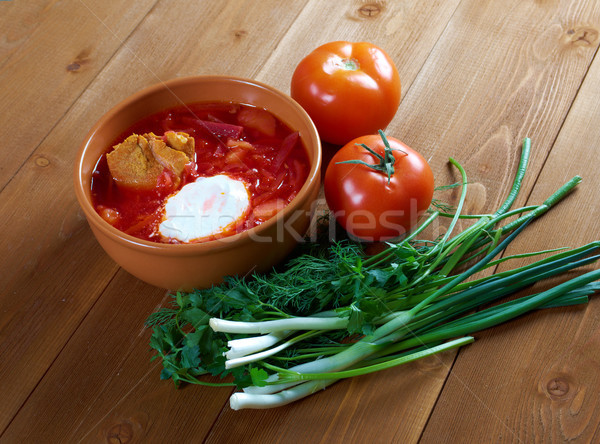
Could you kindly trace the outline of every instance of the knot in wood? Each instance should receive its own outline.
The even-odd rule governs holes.
[[[91,51],[90,49],[84,49],[78,53],[72,62],[68,64],[66,68],[68,72],[74,72],[78,71],[81,67],[85,65],[91,61],[90,57]]]
[[[50,163],[50,161],[46,158],[42,156],[38,156],[35,160],[35,164],[40,167],[47,167]]]
[[[249,33],[245,30],[238,30],[234,31],[234,36],[237,38],[241,38],[247,35]]]
[[[67,71],[71,72],[79,70],[81,66],[79,63],[75,62],[73,62],[66,66]]]
[[[444,365],[443,358],[439,356],[443,354],[437,354],[439,355],[430,356],[416,361],[415,365],[419,371],[425,374],[430,373],[434,373],[438,371]]]
[[[359,15],[362,17],[371,18],[373,18],[377,16],[382,12],[382,6],[376,3],[369,3],[361,6],[358,10]]]
[[[567,380],[561,377],[557,377],[552,379],[548,382],[546,387],[547,391],[551,398],[555,399],[558,398],[563,398],[569,391],[569,384]]]
[[[598,30],[588,26],[582,26],[580,27],[571,28],[566,31],[567,39],[568,44],[578,47],[584,46],[587,47],[595,46],[598,42],[599,34]]]
[[[124,422],[115,425],[109,429],[106,437],[108,443],[113,444],[123,444],[127,443],[131,441],[133,437],[133,429],[130,423]]]

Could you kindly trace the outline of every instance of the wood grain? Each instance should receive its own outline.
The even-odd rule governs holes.
[[[564,35],[556,32],[555,23],[562,18],[567,21],[569,11],[514,1],[508,5],[489,2],[462,2],[449,21],[408,91],[388,132],[398,136],[428,156],[442,184],[456,181],[444,165],[450,155],[456,158],[467,168],[471,178],[468,212],[483,212],[495,209],[506,196],[518,161],[521,139],[527,135],[533,138],[535,146],[527,179],[519,203],[524,203],[546,158],[552,143],[587,70],[596,46],[572,48],[563,44]],[[414,372],[406,371],[405,375],[419,390],[419,396],[415,397],[401,393],[395,408],[366,410],[357,415],[355,404],[376,405],[381,403],[369,398],[370,392],[367,388],[356,390],[364,383],[377,392],[386,390],[385,381],[364,379],[329,389],[344,391],[345,396],[336,393],[329,396],[341,400],[333,407],[319,409],[311,400],[301,411],[299,406],[286,407],[272,414],[224,412],[215,427],[215,442],[232,435],[234,440],[246,435],[265,440],[275,440],[269,424],[275,420],[279,425],[276,429],[284,441],[302,433],[305,424],[289,424],[292,417],[317,413],[323,420],[311,426],[311,435],[301,435],[305,440],[327,435],[326,442],[373,440],[390,442],[398,438],[394,425],[399,417],[404,419],[400,442],[415,442],[425,426],[426,415],[415,415],[415,403],[419,412],[432,409],[441,386],[424,379]],[[557,51],[551,48],[540,49],[544,38],[559,38]],[[378,424],[368,430],[357,431],[351,426],[354,422]],[[594,4],[581,2],[581,16],[589,16]],[[529,28],[525,22],[536,16],[534,27]],[[550,36],[539,36],[544,29],[552,29]],[[419,65],[414,54],[410,54],[414,64]],[[444,434],[439,431],[434,435],[437,439]],[[231,435],[224,435],[226,430],[234,430]],[[240,416],[242,425],[234,426]],[[544,108],[537,107],[538,102],[546,104]],[[444,107],[435,106],[441,99]],[[357,434],[343,435],[349,430]],[[553,135],[547,128],[556,128]]]
[[[0,39],[0,84],[4,85],[0,100],[0,109],[4,110],[0,125],[0,139],[9,143],[12,148],[0,150],[0,191],[39,145],[73,103],[86,88],[122,43],[157,1],[145,0],[136,3],[136,8],[126,8],[128,2],[121,0],[104,0],[101,7],[86,0],[60,2],[54,1],[23,2],[19,1],[0,2],[0,28],[2,32]]]
[[[386,51],[394,61],[400,73],[403,95],[407,92],[436,42],[458,5],[459,1],[432,1],[424,5],[419,0],[411,0],[399,2],[385,1],[367,1],[327,2],[311,0],[304,7],[292,26],[274,50],[272,55],[256,74],[256,78],[273,85],[283,91],[288,92],[293,71],[298,62],[318,46],[327,42],[339,40],[372,42]],[[425,26],[428,33],[420,33]],[[318,32],[307,32],[307,30],[318,30]]]
[[[0,137],[7,143],[0,152],[0,212],[11,222],[4,228],[0,243],[0,303],[2,310],[0,317],[0,353],[4,358],[0,364],[0,388],[7,396],[0,409],[0,430],[4,429],[116,270],[91,237],[73,198],[70,180],[74,153],[81,136],[81,129],[93,123],[88,120],[63,132],[58,139],[47,140],[48,133],[121,44],[121,40],[106,39],[107,30],[99,26],[99,19],[110,21],[119,31],[121,38],[126,38],[152,4],[140,2],[138,9],[123,13],[123,2],[105,2],[101,14],[89,10],[82,1],[74,5],[39,2],[35,5],[26,5],[22,2],[1,3],[0,8],[10,7],[9,13],[1,18],[6,27],[2,48],[4,57],[0,70],[0,80],[3,85],[10,85],[0,97],[2,109],[7,110],[0,124]],[[98,274],[106,277],[107,281],[95,281]],[[79,68],[66,69],[70,63],[77,63]],[[84,116],[86,108],[79,111]]]
[[[235,442],[250,439],[254,442],[320,441],[325,442],[360,442],[364,440],[411,442],[418,438],[444,381],[440,376],[448,372],[450,360],[438,361],[432,377],[423,377],[422,373],[411,366],[385,377],[377,375],[339,383],[318,396],[326,399],[324,405],[310,399],[296,405],[283,407],[274,412],[234,412],[226,407],[209,438],[209,442]],[[300,58],[290,59],[291,52],[286,49],[293,45],[305,45],[304,54],[328,40],[372,41],[388,51],[395,60],[410,61],[410,63],[398,63],[405,91],[410,90],[416,76],[443,32],[455,11],[456,4],[449,2],[433,2],[417,6],[417,2],[399,3],[379,2],[369,17],[361,16],[361,9],[372,3],[361,2],[340,8],[332,3],[309,2],[257,77],[284,90],[288,87],[292,72],[287,66],[294,66]],[[395,384],[401,388],[394,392],[393,400],[410,399],[409,403],[396,403],[394,408],[374,410],[368,406],[384,402],[377,395]],[[309,21],[311,26],[322,30],[312,40],[303,36]],[[421,39],[414,38],[425,25],[430,31]],[[411,418],[400,426],[397,417]],[[297,417],[308,418],[306,422],[292,420]],[[364,423],[377,424],[373,427],[365,427]]]
[[[442,386],[453,360],[454,353],[446,353],[395,369],[339,382],[322,391],[296,403],[273,410],[253,410],[233,411],[226,405],[208,439],[209,443],[231,443],[240,442],[257,443],[272,442],[351,443],[370,442],[415,442],[428,418],[429,410]]]
[[[133,36],[124,42],[118,52],[41,143],[0,194],[0,213],[12,220],[0,239],[0,307],[0,324],[2,339],[0,343],[0,389],[7,394],[7,400],[0,408],[0,431],[5,428],[112,278],[118,268],[97,245],[77,204],[72,189],[71,174],[78,145],[96,120],[114,104],[143,87],[174,76],[214,72],[250,77],[268,56],[277,39],[277,31],[282,34],[289,24],[285,20],[273,21],[273,16],[263,16],[262,9],[249,14],[240,2],[232,1],[227,4],[204,4],[202,8],[188,7],[172,8],[169,2],[162,2],[148,14]],[[244,33],[240,45],[232,44],[241,38],[235,35],[240,29],[253,34],[268,26],[270,30],[269,36],[262,36],[247,63],[239,62],[245,60]],[[198,40],[188,39],[185,48],[180,38],[166,32],[154,32],[163,23],[176,23],[183,34],[198,35]],[[270,6],[275,17],[282,6],[274,0]],[[216,57],[217,51],[223,51],[223,45],[230,50],[226,58]],[[296,15],[290,13],[287,20],[292,21]],[[219,62],[225,59],[229,61],[229,66]],[[207,48],[212,47],[212,58]],[[28,199],[22,199],[24,190]]]
[[[74,334],[3,436],[9,442],[116,442],[120,439],[125,442],[130,433],[138,442],[194,442],[195,437],[205,435],[231,392],[231,388],[220,389],[195,387],[177,391],[171,382],[161,381],[159,375],[162,368],[159,361],[150,362],[149,336],[151,332],[143,324],[148,315],[170,299],[167,292],[145,284],[125,272],[120,271]],[[37,424],[35,428],[30,427],[33,417]],[[55,409],[57,403],[64,407]]]
[[[598,44],[597,34],[590,31],[585,43],[576,38],[598,18],[598,4],[589,1],[567,2],[495,2],[463,1],[401,105],[393,129],[406,143],[424,153],[437,173],[438,184],[452,183],[449,177],[438,173],[446,170],[445,165],[450,154],[463,164],[473,181],[486,190],[485,202],[477,211],[486,211],[497,207],[508,193],[523,137],[531,137],[533,145],[529,174],[524,183],[524,190],[518,204],[522,204],[535,183],[536,175],[544,161],[585,75]],[[445,103],[441,108],[434,105],[439,101]]]
[[[517,205],[523,205],[533,187],[563,121],[580,86],[598,46],[598,36],[588,23],[598,15],[595,2],[508,2],[500,3],[463,1],[405,97],[389,130],[411,146],[424,154],[436,173],[436,185],[445,185],[457,182],[460,176],[447,164],[450,155],[466,168],[470,188],[464,210],[475,213],[484,213],[496,209],[505,198],[512,184],[523,138],[531,137],[533,147],[529,167]],[[426,233],[433,238],[444,232],[447,221],[439,221]],[[455,202],[459,195],[459,189],[438,194],[441,201]],[[465,228],[471,221],[458,223],[459,230]],[[585,32],[587,41],[578,40]],[[443,102],[443,106],[436,106],[436,102]]]
[[[511,252],[580,244],[599,237],[598,166],[600,67],[598,57],[600,6],[595,0],[503,1],[454,0],[448,1],[241,1],[210,2],[151,0],[141,2],[37,1],[0,1],[0,70],[2,119],[0,133],[0,213],[5,221],[0,242],[0,433],[1,442],[505,442],[597,442],[600,419],[599,301],[597,297],[586,307],[544,311],[476,335],[478,340],[467,348],[380,373],[341,382],[301,402],[272,411],[232,411],[226,404],[231,388],[214,389],[195,386],[179,390],[159,379],[160,365],[150,361],[149,332],[142,327],[146,315],[167,302],[165,292],[145,284],[118,269],[97,244],[74,198],[70,176],[77,147],[92,124],[117,102],[141,88],[173,77],[200,74],[225,74],[258,79],[287,92],[294,65],[315,46],[330,40],[370,40],[388,51],[399,67],[403,85],[403,101],[387,131],[430,158],[438,184],[453,183],[457,175],[446,164],[451,155],[466,167],[470,180],[467,211],[480,213],[497,207],[510,187],[523,136],[531,136],[534,150],[519,204],[539,203],[576,172],[586,178],[577,191],[522,235]],[[456,191],[444,195],[450,202],[456,198]]]
[[[587,307],[545,311],[483,333],[473,346],[461,352],[423,438],[423,442],[435,442],[443,429],[454,442],[472,442],[486,438],[499,442],[596,442],[599,438],[600,423],[597,390],[600,372],[600,301],[596,295]],[[598,153],[600,106],[600,60],[596,57],[568,115],[530,198],[530,202],[540,202],[563,182],[578,173],[585,179],[570,197],[536,223],[535,232],[525,232],[510,251],[576,246],[595,240],[600,230],[600,208],[595,204],[600,196],[600,181],[597,174],[600,163]],[[446,428],[448,421],[456,425],[451,431]],[[473,362],[486,363],[475,367]]]

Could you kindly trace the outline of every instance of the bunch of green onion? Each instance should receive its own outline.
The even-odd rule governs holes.
[[[581,180],[577,175],[559,189],[542,204],[510,210],[520,190],[530,152],[530,140],[525,138],[518,170],[508,197],[494,214],[461,216],[468,186],[466,174],[459,162],[449,159],[461,174],[462,193],[454,215],[435,211],[407,237],[370,256],[365,253],[360,244],[349,242],[331,243],[318,253],[310,252],[296,257],[281,271],[245,278],[230,278],[220,286],[174,296],[174,307],[162,309],[148,318],[147,325],[154,327],[151,344],[163,362],[162,378],[182,382],[210,385],[234,385],[242,390],[232,394],[230,404],[233,409],[276,407],[298,400],[339,380],[383,370],[473,342],[472,334],[537,309],[586,303],[590,295],[599,289],[600,269],[587,272],[542,292],[525,296],[498,304],[499,300],[543,279],[590,264],[599,258],[600,240],[572,250],[550,250],[495,259],[530,222],[547,211],[569,193]],[[515,257],[544,254],[545,258],[525,266],[477,278],[476,273]],[[439,216],[452,218],[445,235],[435,242],[418,240],[417,236]],[[459,234],[452,235],[458,220],[465,217],[477,220]],[[205,374],[223,377],[233,376],[233,382],[214,383],[199,379]],[[505,219],[515,216],[514,220],[501,226]]]

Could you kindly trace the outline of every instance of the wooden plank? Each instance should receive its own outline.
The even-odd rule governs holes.
[[[529,192],[575,96],[594,53],[594,45],[583,46],[570,38],[580,32],[576,25],[580,18],[594,16],[594,3],[589,1],[559,7],[536,3],[463,1],[451,18],[430,54],[407,53],[406,58],[419,67],[422,57],[428,57],[410,86],[388,131],[422,152],[430,159],[440,185],[456,181],[446,165],[449,155],[457,158],[470,172],[471,190],[467,211],[475,212],[495,209],[508,192],[518,160],[522,137],[532,136],[536,149],[531,159],[530,174],[525,182],[519,203],[523,204]],[[443,383],[439,376],[450,369],[444,360],[433,381],[410,369],[393,370],[381,375],[342,383],[317,395],[322,401],[309,400],[268,413],[224,411],[209,438],[211,442],[245,440],[267,441],[275,436],[282,441],[326,436],[324,442],[360,441],[411,442],[418,440],[426,424],[422,412],[432,409]],[[425,12],[422,3],[418,11],[428,19],[415,25],[415,31],[400,28],[409,36],[426,26],[436,26],[438,18],[434,11]],[[389,408],[362,409],[356,406],[379,406],[383,401],[377,394],[393,392],[394,404]],[[397,373],[410,382],[411,393],[395,392]],[[306,430],[305,417],[312,418],[310,432]],[[446,435],[439,430],[432,437],[438,440]],[[279,66],[278,60],[271,59],[267,66]],[[360,31],[355,30],[354,39],[361,39]],[[402,38],[396,35],[396,44],[401,46]],[[335,29],[347,29],[342,25],[334,24]],[[564,23],[564,28],[557,29],[557,23]],[[292,418],[304,418],[296,424]],[[398,429],[398,418],[402,418],[402,425]],[[281,45],[277,54],[286,50]],[[374,425],[363,429],[365,423]],[[551,45],[558,39],[558,47]]]
[[[296,15],[286,6],[288,19],[273,22],[272,17],[262,15],[263,9],[254,10],[236,0],[225,3],[210,3],[199,9],[196,2],[178,2],[176,9],[169,1],[158,4],[101,73],[50,133],[0,194],[0,212],[12,222],[6,226],[0,239],[0,331],[2,339],[0,343],[0,388],[6,399],[0,407],[0,431],[5,429],[115,274],[118,268],[103,252],[94,239],[77,204],[72,189],[71,175],[77,148],[87,130],[112,105],[142,87],[178,75],[221,72],[250,78],[262,64]],[[284,6],[275,0],[262,5],[277,16]],[[179,23],[178,33],[158,32],[165,23]],[[97,325],[90,324],[85,334],[95,339]],[[64,387],[59,379],[51,386],[59,396]],[[76,354],[63,357],[67,363],[79,360]],[[60,425],[67,431],[73,425],[68,421]],[[180,35],[194,35],[198,38],[181,40]],[[293,7],[299,10],[304,3],[298,2]],[[248,51],[253,54],[242,64]],[[26,424],[31,425],[32,417],[26,417]],[[150,286],[140,293],[153,292]],[[268,35],[261,31],[270,29]],[[116,337],[126,336],[126,331]]]
[[[423,442],[437,442],[441,432],[452,442],[479,442],[483,441],[510,442],[598,442],[600,438],[600,405],[597,394],[600,383],[600,295],[594,295],[588,306],[544,311],[482,333],[474,344],[461,352],[423,437]],[[511,250],[528,250],[580,245],[597,239],[600,232],[600,208],[596,203],[600,197],[600,179],[597,174],[600,164],[598,153],[600,106],[600,58],[596,57],[552,150],[531,197],[530,202],[539,202],[576,173],[585,179],[576,191],[535,225],[535,229],[524,234]],[[599,23],[597,14],[593,21],[589,15],[585,19]],[[506,383],[506,375],[510,375],[510,383]]]
[[[143,326],[145,320],[157,307],[168,303],[169,296],[165,291],[148,286],[125,272],[120,271],[76,332],[2,437],[5,442],[114,442],[130,440],[137,442],[194,442],[196,438],[205,435],[232,389],[200,388],[176,390],[171,382],[160,381],[160,360],[150,364],[149,337],[151,332]]]
[[[249,411],[235,412],[226,407],[208,438],[208,442],[361,442],[372,440],[379,442],[411,442],[419,436],[426,422],[428,414],[443,384],[453,357],[452,353],[394,370],[341,382],[301,402],[272,411]],[[351,6],[312,1],[304,9],[257,77],[284,90],[288,87],[292,72],[288,67],[296,64],[300,58],[322,43],[333,40],[370,41],[385,49],[397,63],[405,92],[409,91],[423,64],[454,13],[457,2],[411,2],[405,3],[379,2],[375,3],[355,2]],[[305,30],[309,25],[321,31],[313,36],[305,36]],[[429,32],[416,37],[424,26]],[[300,45],[302,50],[294,51],[289,49]],[[408,416],[408,421],[397,421]],[[409,398],[411,402],[398,402]],[[324,147],[329,151],[335,147]],[[373,409],[374,404],[381,408]]]
[[[119,272],[50,369],[2,437],[5,441],[52,442],[62,441],[75,442],[102,441],[117,437],[152,442],[196,442],[206,435],[231,393],[231,388],[211,388],[196,386],[176,390],[170,382],[159,380],[160,366],[158,362],[149,363],[149,331],[141,328],[146,317],[160,305],[166,305],[168,297],[164,291],[150,288],[124,272]],[[354,380],[341,383],[306,401],[312,407],[306,415],[306,405],[299,404],[274,417],[273,411],[246,411],[226,418],[232,421],[219,427],[221,434],[210,438],[212,442],[235,442],[255,421],[269,425],[263,433],[246,436],[243,442],[272,442],[283,436],[295,440],[302,437],[310,442],[322,440],[326,442],[336,441],[340,434],[352,441],[368,432],[373,424],[355,423],[344,414],[350,403],[358,415],[367,415],[374,402],[386,409],[393,409],[398,396],[421,397],[423,386],[413,384],[408,376],[416,372],[431,384],[442,383],[452,355],[447,354],[442,359],[424,360],[392,373],[367,376],[364,381]],[[337,414],[325,432],[317,427],[311,427],[323,413],[337,410]],[[414,404],[411,409],[412,415],[425,420],[427,413]],[[396,437],[401,440],[405,432],[402,422],[395,425]]]
[[[522,138],[530,136],[534,147],[530,164],[531,173],[526,179],[519,204],[523,202],[536,179],[536,172],[543,163],[593,56],[598,43],[597,37],[585,23],[597,23],[597,3],[588,1],[566,2],[519,2],[463,1],[402,104],[391,129],[407,143],[425,154],[438,174],[436,180],[438,184],[452,183],[446,165],[450,154],[462,163],[472,178],[471,194],[477,194],[475,206],[471,210],[484,211],[496,208],[505,197],[512,183],[514,167],[518,160]]]
[[[367,41],[377,45],[386,51],[394,61],[399,71],[402,85],[402,97],[406,94],[422,66],[424,61],[458,5],[458,1],[437,1],[429,2],[425,5],[416,0],[397,2],[355,0],[343,3],[335,2],[322,2],[311,0],[298,17],[294,25],[275,48],[272,55],[256,75],[257,79],[273,85],[289,93],[291,78],[295,67],[300,60],[321,44],[336,40],[359,41]],[[319,30],[307,34],[307,29]],[[421,32],[426,27],[427,33]]]
[[[0,190],[9,182],[19,167],[20,171],[11,185],[3,189],[0,199],[1,212],[9,221],[0,240],[0,304],[3,308],[0,317],[1,390],[7,395],[0,409],[0,430],[4,429],[79,321],[107,282],[96,281],[97,273],[111,278],[117,267],[103,254],[93,239],[73,198],[71,184],[72,156],[79,141],[81,126],[74,126],[46,145],[33,156],[29,156],[100,69],[127,35],[143,17],[154,2],[141,2],[136,10],[124,12],[123,1],[108,1],[101,12],[89,11],[81,1],[74,5],[52,2],[39,2],[34,5],[21,2],[2,2],[0,8],[11,7],[1,19],[3,24],[2,64],[0,68],[0,82],[7,86],[0,97],[0,104],[5,111],[0,128],[0,136],[5,142],[0,153]],[[99,20],[108,20],[119,30],[115,35],[99,25]],[[66,68],[71,63],[78,63],[79,67]],[[80,272],[74,274],[72,270],[78,267]],[[67,22],[77,17],[79,22]],[[85,116],[85,108],[78,111]]]
[[[144,0],[136,3],[136,8],[127,8],[128,2],[121,0],[108,0],[103,2],[101,7],[85,1],[69,2],[53,1],[26,2],[18,1],[0,2],[0,83],[3,87],[0,96],[0,109],[4,110],[0,126],[0,139],[10,144],[0,151],[0,191],[4,187],[102,68],[116,50],[158,0]]]
[[[259,31],[268,26],[273,32],[275,28],[271,17],[262,17],[262,10],[255,15],[249,14],[240,2],[231,2],[226,8],[216,10],[212,16],[205,11],[198,11],[196,16],[183,16],[184,4],[181,10],[162,3],[152,12],[136,32],[70,111],[35,154],[47,159],[48,147],[59,146],[58,141],[68,141],[72,147],[77,141],[72,129],[89,127],[94,119],[92,115],[100,115],[110,106],[111,98],[113,102],[150,83],[179,74],[183,75],[216,72],[251,77],[261,69],[263,61],[275,47],[278,40],[271,32],[267,37]],[[185,18],[185,26],[192,28],[202,27],[205,39],[196,43],[188,50],[183,49],[172,35],[163,35],[163,41],[150,31],[161,23],[177,22],[179,17]],[[63,206],[68,190],[49,185],[68,170],[70,161],[62,162],[60,158],[71,158],[73,151],[66,149],[53,154],[51,165],[60,165],[36,191],[36,201],[44,201],[52,196],[60,195],[53,204]],[[16,212],[17,220],[27,217],[38,222],[42,218],[35,205],[23,208],[17,205],[19,189],[32,185],[35,173],[34,169],[28,182],[22,181],[24,174],[20,174],[14,184],[3,193],[6,203],[5,208]],[[87,255],[90,251],[106,260],[104,265],[89,269],[88,277],[76,275],[71,279],[80,285],[73,290],[78,300],[93,276],[108,276],[105,280],[96,278],[97,285],[107,282],[111,274],[106,268],[112,266],[91,240],[91,246],[84,244],[81,255]],[[6,342],[7,348],[34,324],[41,332],[53,329],[35,314],[30,321],[24,322],[23,317],[13,313],[6,329],[15,335]],[[46,410],[44,403],[61,395],[54,391],[50,397],[44,392],[50,387],[55,390],[62,386],[55,380],[53,384],[42,385],[28,401],[27,406],[34,405],[36,410]],[[56,353],[57,347],[52,344],[48,347],[46,335],[41,334],[36,340],[36,348],[45,348],[48,357],[40,363],[40,370],[45,368],[52,353]],[[19,280],[23,290],[20,294],[39,291],[40,283],[51,274],[41,273],[37,284],[27,286],[25,277]],[[123,77],[122,70],[134,58],[143,68],[136,76]],[[79,213],[71,225],[81,232],[81,237],[89,240],[90,234]],[[28,407],[11,426],[11,432],[31,422]],[[54,281],[60,283],[64,262],[59,260],[51,270]],[[52,235],[61,221],[45,219],[44,231]],[[152,49],[164,46],[165,61],[147,55]],[[443,17],[449,17],[452,11],[445,7],[439,9],[439,30],[444,26]],[[74,323],[68,323],[57,339],[57,344],[69,335],[68,329],[74,329]],[[13,380],[24,371],[18,366],[11,371],[4,380]],[[71,362],[77,357],[66,352],[58,358],[56,365],[64,361]],[[35,262],[38,252],[23,256],[23,264]],[[49,251],[64,247],[64,241],[56,239]],[[279,22],[277,29],[280,34],[289,27],[290,23]],[[72,314],[73,318],[81,317],[87,307],[82,307]],[[71,215],[75,212],[75,203],[71,200],[66,211]],[[270,8],[275,16],[281,5],[274,1]],[[48,303],[41,306],[39,311],[57,310]],[[229,57],[224,57],[223,50],[226,41],[230,50]],[[16,239],[23,238],[22,232],[16,231],[10,237]],[[85,417],[86,425],[92,427],[94,417]],[[22,277],[26,272],[18,272],[20,266],[15,266],[15,276]],[[75,241],[72,245],[73,250],[80,251],[81,244]],[[86,330],[84,334],[94,338],[98,332]],[[125,408],[135,402],[129,398],[121,405]],[[72,274],[75,267],[71,266],[63,271]],[[31,297],[31,303],[39,303],[38,297]],[[101,288],[95,288],[90,294],[95,295]],[[216,58],[216,52],[221,52],[222,58]],[[73,253],[69,247],[64,256]],[[357,27],[364,26],[364,22],[357,22]],[[20,353],[28,354],[26,346]],[[430,49],[423,47],[423,55]],[[40,374],[30,374],[32,379]],[[62,312],[53,318],[61,318]],[[319,10],[315,2],[312,7]],[[28,272],[33,274],[33,266]],[[61,426],[71,427],[70,423]],[[57,181],[63,186],[65,182]]]
[[[226,406],[207,440],[208,443],[236,442],[254,443],[279,442],[359,443],[364,442],[414,442],[427,420],[431,404],[436,398],[431,395],[432,388],[440,391],[453,360],[453,353],[444,353],[400,368],[342,381],[308,398],[290,405],[270,410],[250,410],[234,411]]]
[[[0,294],[3,362],[0,370],[9,407],[2,407],[2,419],[11,418],[94,302],[98,301],[6,432],[6,437],[45,437],[44,429],[57,438],[101,439],[128,423],[138,436],[151,437],[156,441],[190,438],[181,428],[198,420],[198,410],[185,405],[205,390],[192,386],[182,395],[156,379],[158,370],[143,363],[146,344],[141,336],[131,340],[131,333],[161,295],[138,285],[119,273],[113,285],[98,299],[115,268],[95,244],[70,195],[70,165],[81,128],[87,128],[115,101],[144,85],[170,76],[215,71],[256,77],[286,87],[289,64],[275,64],[278,56],[283,63],[307,37],[306,29],[326,29],[330,39],[346,36],[353,39],[367,29],[378,37],[382,29],[396,29],[388,38],[397,45],[418,45],[421,59],[407,50],[406,58],[415,77],[391,130],[432,157],[436,172],[443,175],[446,157],[459,151],[453,143],[468,135],[460,151],[468,160],[482,194],[472,208],[489,208],[501,194],[496,187],[507,182],[517,159],[515,153],[507,153],[524,134],[533,135],[538,147],[532,171],[539,170],[594,52],[577,39],[573,48],[556,52],[545,47],[546,40],[534,45],[526,38],[555,27],[555,22],[569,24],[591,12],[579,6],[591,3],[574,2],[571,10],[546,12],[551,5],[510,3],[494,7],[493,3],[464,2],[421,71],[421,64],[452,14],[432,13],[420,6],[414,26],[406,35],[406,25],[388,25],[400,5],[376,4],[385,6],[376,22],[358,21],[351,8],[344,12],[338,29],[327,8],[314,2],[293,5],[302,15],[286,36],[299,36],[279,44],[295,16],[276,1],[255,12],[234,1],[203,10],[161,2],[56,128],[0,197],[1,214],[13,215],[16,227],[9,227],[1,244],[2,270],[9,270],[11,279]],[[263,412],[224,412],[209,439],[251,437],[257,441],[262,437],[281,437],[273,424],[285,430],[286,438],[326,436],[328,441],[343,437],[356,441],[363,439],[416,441],[441,388],[452,354],[442,360],[420,364],[433,367],[429,372],[411,366],[375,376],[343,382],[306,401],[263,416]],[[121,301],[118,289],[122,286],[127,294],[141,293],[152,299],[150,305],[138,304],[120,329],[121,313],[108,321],[110,328],[99,333],[97,327]],[[162,23],[180,23],[183,31],[201,29],[198,40],[183,46],[177,36],[152,33]],[[54,415],[53,399],[77,417],[57,413],[55,425],[39,418],[38,411]],[[102,339],[114,345],[114,338],[130,338],[125,350],[102,346]],[[106,355],[109,362],[90,377],[86,362],[99,364]],[[510,163],[505,170],[486,170],[491,161]],[[226,428],[241,416],[249,419],[236,425],[234,434],[226,434]],[[66,384],[64,373],[83,357],[89,360],[77,365]],[[141,402],[127,395],[125,387],[134,385],[134,394],[143,393]],[[194,438],[205,436],[208,421],[203,420]],[[22,190],[31,190],[31,203],[18,198]],[[518,102],[507,91],[511,85],[518,85]],[[69,409],[69,395],[76,395],[78,409]],[[400,388],[389,399],[387,381]],[[529,101],[546,104],[544,109],[528,108]],[[60,308],[61,295],[68,295],[69,307]],[[290,412],[297,412],[298,424],[291,424]],[[415,38],[423,27],[428,27],[427,36]],[[551,89],[552,81],[561,88],[561,96]],[[123,73],[134,62],[140,70]],[[96,404],[86,390],[102,397]],[[320,27],[313,23],[318,16],[325,23]],[[210,419],[219,413],[211,404]],[[477,140],[475,124],[484,132]],[[100,380],[107,387],[100,390],[95,386]],[[369,404],[386,406],[381,409],[368,408]],[[127,377],[119,381],[121,366]],[[494,147],[505,149],[494,157]],[[162,400],[165,411],[155,410]],[[263,66],[281,70],[278,75]],[[489,118],[501,107],[501,115]],[[267,59],[274,50],[277,58]],[[157,372],[148,376],[142,370]],[[87,350],[87,343],[98,346]],[[157,386],[157,397],[150,391]],[[231,58],[213,59],[227,54]],[[439,140],[439,145],[424,142]]]

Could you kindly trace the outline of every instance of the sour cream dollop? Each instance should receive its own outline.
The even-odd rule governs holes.
[[[210,177],[200,177],[194,182],[188,183],[177,192],[166,200],[163,221],[159,226],[159,232],[164,237],[186,242],[221,233],[232,224],[236,222],[248,212],[250,201],[248,189],[245,183],[231,178],[225,175],[218,175]]]

